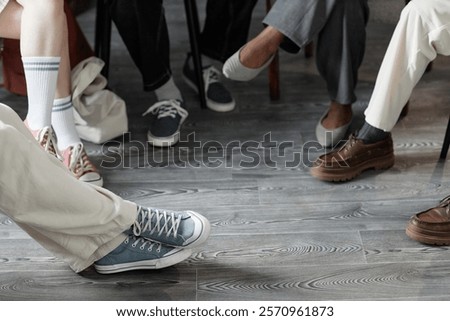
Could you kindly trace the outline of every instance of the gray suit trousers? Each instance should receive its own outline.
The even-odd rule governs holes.
[[[351,104],[356,100],[355,89],[358,78],[358,69],[362,62],[364,56],[366,35],[365,29],[368,18],[369,11],[367,0],[277,0],[272,9],[265,18],[263,23],[273,27],[283,33],[287,39],[298,47],[302,47],[313,40],[317,39],[316,63],[320,74],[326,81],[330,99],[341,104]]]

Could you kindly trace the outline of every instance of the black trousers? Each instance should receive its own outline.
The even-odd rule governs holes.
[[[142,75],[144,90],[153,91],[167,82],[172,74],[170,64],[170,43],[164,9],[163,0],[111,0],[110,5],[111,16],[134,62]],[[207,16],[201,36],[201,49],[202,53],[212,58],[223,62],[242,46],[246,43],[250,26],[252,12],[257,0],[212,0],[207,2]]]

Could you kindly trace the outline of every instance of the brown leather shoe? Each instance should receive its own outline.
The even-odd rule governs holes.
[[[312,176],[325,181],[347,181],[352,179],[359,175],[364,171],[370,169],[377,169],[375,170],[387,169],[393,166],[394,162],[393,143],[390,133],[384,140],[371,144],[365,144],[362,140],[358,139],[353,135],[350,136],[348,141],[339,149],[321,156],[314,162],[310,172]]]
[[[450,195],[440,202],[438,206],[417,214],[412,217],[409,222],[406,229],[406,234],[412,239],[422,243],[433,245],[450,245]]]

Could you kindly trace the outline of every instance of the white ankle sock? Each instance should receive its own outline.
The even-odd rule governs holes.
[[[36,130],[51,125],[51,121],[52,103],[55,96],[56,87],[60,61],[60,57],[22,57],[27,87],[28,105],[27,123],[30,129]]]
[[[56,135],[57,141],[58,149],[62,151],[68,147],[76,144],[81,142],[75,126],[73,112],[73,107],[71,99],[71,95],[67,97],[58,99],[55,99],[53,103],[52,114],[52,125]]]
[[[262,66],[258,68],[249,68],[243,65],[240,60],[240,50],[239,50],[225,62],[222,71],[225,76],[230,79],[238,81],[248,81],[253,79],[263,70],[270,64],[274,57],[274,55]]]
[[[173,77],[171,77],[164,85],[157,89],[155,91],[156,96],[158,101],[174,99],[176,100],[183,101],[182,96],[180,91],[174,82]]]

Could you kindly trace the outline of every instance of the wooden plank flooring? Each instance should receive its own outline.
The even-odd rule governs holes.
[[[307,153],[308,142],[313,141],[315,124],[326,108],[328,101],[323,80],[319,77],[313,60],[281,53],[282,99],[272,103],[268,96],[267,75],[263,74],[251,83],[224,82],[233,91],[238,104],[234,112],[223,114],[200,110],[196,95],[181,81],[181,68],[189,46],[182,1],[166,0],[166,9],[171,35],[173,72],[187,103],[190,115],[183,129],[183,143],[168,154],[165,150],[153,150],[144,143],[148,122],[140,116],[154,101],[153,94],[141,92],[141,80],[117,34],[113,35],[110,87],[127,101],[131,132],[127,139],[103,146],[87,144],[89,154],[102,168],[106,187],[123,197],[147,206],[178,209],[190,208],[204,214],[212,222],[212,234],[208,242],[195,250],[191,258],[176,266],[160,271],[137,271],[108,276],[99,275],[91,268],[78,275],[32,240],[4,215],[0,214],[0,300],[450,300],[450,252],[448,247],[428,247],[407,239],[403,229],[412,214],[436,204],[439,199],[450,193],[448,162],[437,162],[448,118],[450,99],[449,59],[442,57],[437,58],[432,72],[425,75],[412,95],[409,115],[398,123],[393,133],[395,145],[396,163],[392,169],[375,174],[365,174],[351,182],[336,184],[319,182],[308,175],[308,162],[324,151],[312,149]],[[353,128],[357,128],[363,120],[362,114],[370,97],[379,66],[394,26],[371,21],[369,25],[367,53],[361,70]],[[235,140],[243,150],[243,142],[262,142],[267,133],[276,144],[287,142],[285,154],[272,149],[275,166],[268,159],[269,148],[259,147],[252,150],[253,159],[225,147]],[[26,114],[26,100],[0,89],[0,100],[14,107],[22,117]],[[80,16],[79,20],[89,39],[93,39],[95,13],[93,8]],[[261,1],[254,14],[253,35],[259,31],[264,9]],[[218,147],[220,158],[205,158],[208,143]],[[251,168],[238,165],[255,159],[259,160]],[[192,132],[203,148],[197,148],[189,136]],[[112,162],[118,151],[122,154],[121,164]],[[295,156],[302,160],[293,166],[286,166]],[[203,18],[205,1],[201,0],[199,9]],[[222,161],[217,168],[212,168],[217,160]]]

